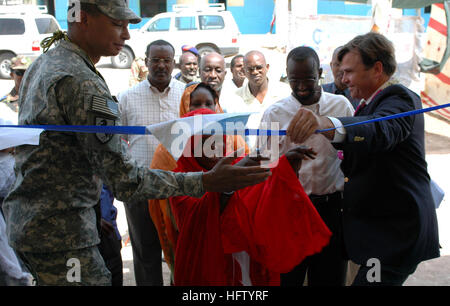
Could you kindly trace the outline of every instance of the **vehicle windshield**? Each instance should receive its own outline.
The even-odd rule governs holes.
[[[54,32],[59,30],[59,28],[56,22],[51,18],[36,18],[35,21],[40,35],[41,34],[50,34]]]
[[[217,15],[200,15],[199,18],[200,27],[202,30],[219,29],[223,29],[225,26],[224,21],[222,17]]]
[[[168,31],[170,27],[170,17],[166,17],[168,18],[163,18],[155,20],[153,23],[151,23],[147,30],[147,31],[151,32],[156,31]]]
[[[0,20],[0,35],[20,35],[25,33],[25,25],[23,20],[22,19],[14,18],[3,18],[1,19]]]

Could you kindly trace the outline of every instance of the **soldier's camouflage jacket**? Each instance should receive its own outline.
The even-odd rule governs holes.
[[[10,245],[15,249],[24,252],[53,252],[88,247],[99,243],[94,207],[98,202],[103,181],[111,189],[118,200],[130,202],[141,201],[150,198],[167,198],[171,196],[184,195],[199,197],[204,193],[201,173],[182,174],[138,168],[135,163],[123,149],[119,135],[95,134],[45,131],[41,134],[39,146],[24,145],[16,148],[16,181],[3,206]],[[75,45],[62,39],[57,46],[41,56],[32,64],[23,80],[26,86],[21,86],[20,99],[19,124],[34,125],[120,125],[118,107],[102,77],[98,74],[85,52]]]

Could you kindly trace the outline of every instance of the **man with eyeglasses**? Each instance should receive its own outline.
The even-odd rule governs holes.
[[[184,83],[172,78],[172,72],[175,66],[174,56],[175,52],[173,47],[169,42],[162,40],[157,40],[147,46],[145,62],[149,72],[147,79],[141,82],[118,95],[119,108],[123,125],[140,126],[154,124],[178,118],[179,104],[185,87]],[[163,285],[161,257],[161,247],[156,229],[150,217],[147,203],[124,203],[131,243],[133,251],[134,271],[137,285]],[[123,135],[129,143],[130,154],[137,160],[139,166],[149,167],[159,141],[153,135]]]
[[[342,233],[342,199],[344,187],[344,176],[340,168],[340,161],[337,152],[328,140],[322,134],[315,134],[302,144],[311,148],[318,153],[315,159],[303,160],[298,176],[303,187],[325,223],[333,234],[328,245],[319,253],[308,257],[290,272],[281,275],[281,286],[302,286],[307,273],[309,286],[343,286],[345,281],[347,262],[344,256]],[[304,108],[323,116],[353,116],[354,109],[348,100],[343,96],[324,92],[319,83],[322,72],[318,55],[311,47],[296,47],[287,55],[287,75],[292,92],[290,96],[273,104],[265,111],[261,121],[261,126],[275,122],[279,122],[279,128],[285,130],[298,110]],[[296,145],[285,136],[279,138],[279,155],[284,154]],[[257,143],[263,147],[264,141]],[[279,156],[273,156],[274,160]]]
[[[0,102],[4,103],[12,110],[17,113],[19,108],[18,104],[19,96],[19,90],[21,82],[26,70],[32,62],[30,58],[23,56],[18,56],[11,59],[10,74],[11,77],[14,81],[14,86],[10,93],[2,98],[0,98]]]
[[[290,91],[287,85],[278,81],[269,81],[268,74],[269,66],[266,62],[265,56],[261,51],[253,50],[244,55],[244,71],[247,78],[248,82],[240,88],[236,90],[236,94],[242,98],[243,102],[238,100],[234,101],[228,100],[223,107],[228,112],[256,112],[257,114],[251,115],[248,121],[247,126],[254,129],[258,128],[262,114],[270,105],[289,95]],[[253,147],[256,143],[256,137],[251,136],[248,138],[250,147]]]

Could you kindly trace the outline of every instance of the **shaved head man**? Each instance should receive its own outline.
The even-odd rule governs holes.
[[[187,51],[189,52],[184,52],[180,57],[179,62],[180,74],[178,78],[177,79],[187,84],[187,83],[192,82],[197,80],[198,62],[198,58],[194,53]]]
[[[212,52],[207,54],[201,58],[200,67],[200,75],[201,81],[209,85],[220,95],[220,94],[225,77],[226,73],[224,57],[220,53]]]
[[[259,51],[254,50],[247,53],[244,57],[244,71],[249,83],[249,88],[252,95],[261,103],[262,103],[267,92],[268,88],[268,84],[267,73],[269,69],[269,64],[267,64],[264,55]]]
[[[263,53],[257,50],[253,50],[245,54],[243,61],[245,74],[248,80],[244,85],[236,90],[236,95],[243,99],[242,103],[238,100],[234,101],[225,101],[220,105],[228,112],[250,112],[254,113],[249,118],[247,125],[250,128],[258,128],[260,123],[261,117],[264,111],[272,104],[290,95],[290,89],[288,85],[275,80],[269,81],[268,74],[269,66]],[[256,136],[249,136],[247,142],[251,148],[256,144]]]

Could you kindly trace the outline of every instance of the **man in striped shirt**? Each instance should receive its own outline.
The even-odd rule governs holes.
[[[157,40],[148,45],[145,62],[149,71],[147,79],[118,95],[122,125],[145,126],[178,118],[179,103],[185,87],[184,83],[172,78],[172,72],[175,66],[173,45],[163,40]],[[138,285],[163,285],[161,258],[161,248],[157,232],[149,214],[147,203],[125,203],[125,209],[132,248],[136,283]],[[149,167],[155,150],[160,142],[152,135],[129,135],[125,138],[129,143],[129,150],[132,156],[137,162],[139,166]]]

